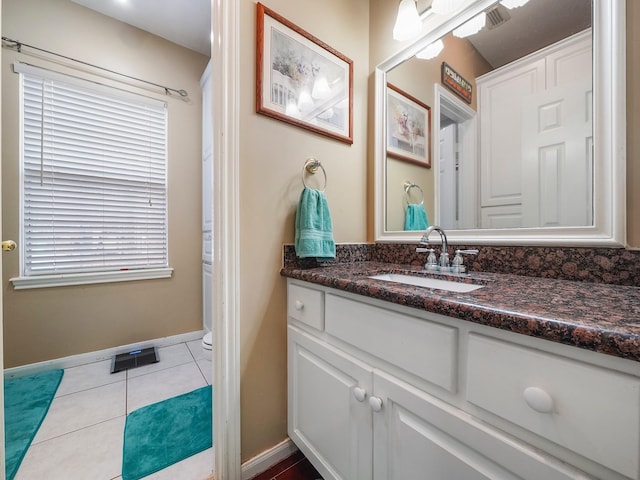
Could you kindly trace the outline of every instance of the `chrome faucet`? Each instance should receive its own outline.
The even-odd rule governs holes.
[[[441,240],[441,252],[439,260],[439,266],[442,268],[448,268],[449,266],[448,246],[447,239],[445,232],[442,228],[438,226],[433,225],[428,227],[422,237],[419,243],[429,246],[431,246],[429,239],[430,234],[434,231],[438,232],[440,236]]]

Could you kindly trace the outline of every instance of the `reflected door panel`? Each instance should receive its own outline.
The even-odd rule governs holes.
[[[591,110],[588,104],[591,100],[591,81],[589,80],[555,88],[543,93],[529,97],[523,101],[523,172],[522,184],[523,226],[530,227],[579,226],[592,224],[592,148],[593,143]]]

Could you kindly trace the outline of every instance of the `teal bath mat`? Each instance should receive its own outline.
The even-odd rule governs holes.
[[[160,470],[212,446],[212,390],[210,385],[179,396],[135,410],[126,419],[124,438],[122,475],[123,480],[136,480]]]
[[[5,423],[5,472],[7,480],[13,479],[24,456],[47,413],[63,375],[63,369],[39,373],[31,376],[9,379],[4,381]]]

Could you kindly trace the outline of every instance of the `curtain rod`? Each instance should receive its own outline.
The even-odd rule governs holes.
[[[164,89],[166,95],[170,95],[170,92],[175,92],[181,97],[185,98],[188,97],[188,92],[183,89],[176,89],[172,88],[135,77],[102,67],[80,60],[44,49],[2,36],[2,40],[11,44],[10,46],[16,48],[20,54],[22,47],[26,47],[78,63],[101,70],[133,80],[155,86]]]

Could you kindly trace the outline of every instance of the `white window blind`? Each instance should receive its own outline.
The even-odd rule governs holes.
[[[110,89],[29,66],[17,64],[15,69],[21,73],[22,97],[22,142],[23,276],[150,269],[168,266],[166,159],[167,112],[163,102]]]

